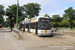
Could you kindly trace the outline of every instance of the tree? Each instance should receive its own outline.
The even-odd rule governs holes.
[[[17,5],[15,4],[10,6],[8,6],[10,7],[6,9],[6,15],[9,16],[11,16],[12,17],[14,22],[16,22],[16,18],[17,10]],[[21,6],[18,6],[18,16],[19,18],[22,17],[23,13],[22,15],[22,11],[23,11]],[[11,17],[9,17],[9,18],[10,18]]]
[[[5,13],[4,8],[4,6],[2,5],[0,5],[0,24],[4,22],[4,18],[3,17]]]
[[[69,19],[67,14],[63,14],[63,18],[67,20]]]
[[[51,17],[47,14],[45,14],[44,17]]]
[[[44,17],[49,17],[51,19],[49,15],[47,14],[45,14]]]
[[[64,19],[65,20],[61,20],[63,21],[59,24],[64,27],[68,27],[69,25],[69,21]]]
[[[4,18],[2,17],[0,17],[0,23],[1,25],[4,21]]]
[[[61,19],[59,15],[53,15],[52,18],[52,22],[54,26],[54,27],[58,27],[60,22],[61,22],[62,17]]]
[[[74,26],[75,28],[75,20],[72,20]]]
[[[56,22],[61,22],[60,17],[59,15],[53,15],[52,18],[53,21]]]
[[[65,15],[67,15],[70,25],[70,28],[74,27],[73,26],[73,22],[71,21],[75,19],[75,10],[71,7],[68,8],[68,9],[64,11],[65,13]]]
[[[9,18],[6,18],[6,23],[9,23],[10,22]]]
[[[37,3],[29,3],[25,5],[23,5],[23,8],[25,12],[29,17],[30,18],[35,17],[33,16],[38,16],[39,14],[39,10],[41,10],[40,5]]]
[[[59,25],[59,22],[51,22],[51,23],[56,29]]]
[[[9,6],[6,10],[6,16],[7,14],[9,21],[10,19],[9,24],[12,32],[13,23],[16,22],[16,17],[17,11],[17,5],[16,4]],[[18,19],[20,19],[21,18],[23,14],[22,15],[23,11],[21,6],[18,6],[19,7],[18,10]]]

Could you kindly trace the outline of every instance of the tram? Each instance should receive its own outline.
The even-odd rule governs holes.
[[[21,26],[21,30],[23,30],[24,32],[24,30],[28,32],[31,32],[32,34],[36,34],[40,36],[47,36],[45,35],[49,36],[48,35],[50,36],[52,34],[51,29],[51,22],[50,18],[46,17],[35,17],[30,19],[29,19],[26,21],[22,21],[20,22]],[[25,27],[26,24],[26,29]]]

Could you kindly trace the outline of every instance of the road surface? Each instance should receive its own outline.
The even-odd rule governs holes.
[[[43,37],[38,37],[39,36],[33,35],[33,34],[25,33],[23,34],[23,38],[24,38],[23,41],[22,40],[19,40],[12,34],[12,32],[10,32],[10,29],[7,28],[4,28],[0,30],[0,50],[74,50],[74,45],[71,44],[69,44],[65,40],[68,40],[68,39],[66,39],[64,40],[64,39],[61,38],[55,38],[55,37],[45,37],[44,39]],[[74,38],[72,38],[73,40]],[[70,41],[69,43],[71,43]],[[63,40],[63,41],[62,41]],[[72,41],[73,42],[73,41]]]
[[[25,48],[20,45],[20,44],[18,43],[22,41],[16,39],[13,35],[11,31],[10,33],[10,30],[6,29],[2,29],[1,31],[0,29],[0,50],[25,50]]]

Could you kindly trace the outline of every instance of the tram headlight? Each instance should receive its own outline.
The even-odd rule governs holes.
[[[42,30],[41,32],[43,32]]]

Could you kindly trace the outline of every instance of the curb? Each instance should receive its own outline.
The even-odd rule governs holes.
[[[16,36],[19,41],[21,39],[18,34],[16,34],[13,30],[12,33],[14,36],[15,38]]]

